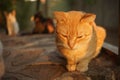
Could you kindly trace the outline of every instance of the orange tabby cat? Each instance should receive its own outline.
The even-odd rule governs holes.
[[[105,30],[101,27],[96,26],[95,22],[94,21],[96,17],[96,15],[89,13],[87,13],[79,11],[75,11],[63,12],[57,11],[53,13],[57,22],[56,27],[56,44],[58,49],[61,53],[67,60],[67,64],[66,66],[68,70],[69,71],[73,71],[77,70],[83,72],[84,72],[88,70],[88,65],[91,60],[97,56],[103,44],[104,40],[106,36],[106,34]]]

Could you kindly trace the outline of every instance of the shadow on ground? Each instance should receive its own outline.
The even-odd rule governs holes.
[[[45,35],[35,35],[12,37],[4,36],[0,36],[0,40],[1,39],[4,46],[4,52],[3,54],[5,62],[6,70],[6,72],[3,78],[3,80],[120,80],[120,67],[116,65],[113,58],[109,57],[107,53],[106,49],[102,48],[101,53],[97,58],[93,59],[89,65],[89,69],[87,72],[83,73],[77,72],[78,71],[72,72],[67,72],[66,68],[65,67],[66,61],[59,53],[56,48],[55,43],[54,35],[49,35],[43,34]]]

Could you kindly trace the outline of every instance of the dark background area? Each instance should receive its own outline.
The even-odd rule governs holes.
[[[12,8],[15,8],[17,12],[17,19],[20,26],[20,32],[30,32],[32,31],[34,26],[30,19],[37,11],[41,11],[43,13],[44,17],[48,17],[53,18],[53,12],[57,10],[62,11],[67,11],[74,10],[83,11],[96,14],[97,15],[96,20],[96,24],[102,26],[106,29],[107,33],[107,35],[106,42],[107,42],[118,47],[119,42],[118,38],[118,34],[119,28],[118,29],[119,23],[119,0],[0,0],[0,4],[4,3],[5,6],[2,5],[1,7],[2,9],[0,11],[1,12],[4,10],[8,10]],[[0,26],[1,30],[2,31],[4,32],[5,31],[1,28],[4,26]]]

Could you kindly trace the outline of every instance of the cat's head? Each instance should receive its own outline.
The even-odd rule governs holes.
[[[83,46],[88,43],[91,38],[93,32],[93,28],[92,21],[93,23],[96,17],[94,14],[86,13],[78,11],[63,12],[57,11],[55,13],[54,11],[54,15],[56,20],[56,36],[57,46],[66,48],[71,49],[75,49]]]

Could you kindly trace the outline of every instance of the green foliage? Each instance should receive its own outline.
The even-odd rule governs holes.
[[[0,11],[10,11],[15,8],[15,5],[13,5],[13,0],[0,0]]]
[[[84,0],[86,4],[90,5],[94,5],[96,2],[96,0]]]

